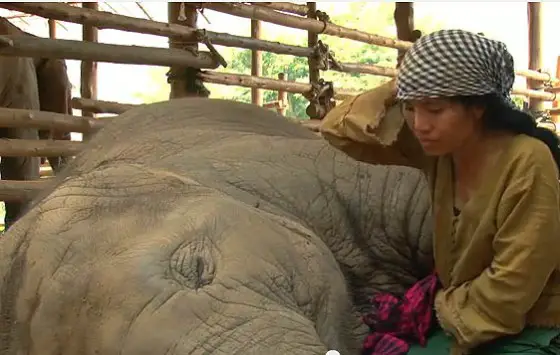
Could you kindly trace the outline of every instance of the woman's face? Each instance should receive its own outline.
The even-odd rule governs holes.
[[[427,155],[435,156],[448,154],[456,152],[468,142],[480,133],[480,123],[483,111],[483,108],[468,107],[461,103],[453,100],[445,99],[424,99],[407,101],[402,103],[402,110],[407,123],[410,128],[418,139],[424,150]]]

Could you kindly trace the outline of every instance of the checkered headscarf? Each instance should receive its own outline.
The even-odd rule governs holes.
[[[510,93],[515,79],[514,62],[504,43],[486,38],[480,35],[462,30],[440,30],[420,38],[407,52],[398,71],[397,80],[397,99],[403,100],[457,96],[473,96],[494,93],[502,97],[506,103],[512,104]]]

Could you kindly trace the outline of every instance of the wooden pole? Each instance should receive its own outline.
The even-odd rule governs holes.
[[[281,90],[293,93],[305,93],[311,90],[311,84],[291,81],[285,81],[268,78],[259,77],[255,77],[248,75],[208,71],[204,71],[200,75],[205,82],[227,85],[247,87],[251,88],[256,87],[263,89],[275,91],[281,91]]]
[[[77,141],[57,140],[45,140],[23,139],[0,139],[0,156],[5,157],[28,157],[63,156],[73,156],[79,153],[82,149],[85,143]]]
[[[340,68],[331,67],[331,70],[348,73],[356,73],[367,74],[390,77],[395,77],[397,74],[397,69],[383,66],[367,64],[357,63],[339,63]],[[552,80],[552,82],[558,82],[558,80],[554,78],[551,79],[548,74],[540,73],[535,71],[527,70],[516,70],[516,75],[521,76],[528,78],[532,78],[537,81],[547,81]]]
[[[515,72],[516,75],[524,77],[535,80],[535,81],[548,82],[549,80],[553,83],[557,83],[559,82],[558,78],[551,78],[551,76],[545,73],[539,72],[534,70],[520,69],[516,69]]]
[[[103,121],[82,117],[50,112],[8,108],[0,108],[0,127],[11,128],[29,128],[47,130],[57,130],[61,131],[86,133],[95,131],[102,127],[104,123]]]
[[[30,181],[22,181],[4,180],[0,181],[0,201],[7,201],[11,202],[16,201],[27,201],[33,199],[37,194],[50,186],[54,180],[48,179],[40,179],[42,180]]]
[[[271,9],[283,12],[294,14],[301,16],[307,16],[308,12],[308,7],[305,5],[296,4],[287,2],[250,2],[254,5],[267,7]]]
[[[541,2],[527,2],[528,20],[528,27],[529,31],[528,35],[529,45],[529,70],[539,70],[543,68],[542,49],[542,32],[541,9]],[[530,98],[529,103],[530,110],[541,111],[544,109],[544,103],[539,98]],[[536,82],[530,79],[526,81],[528,89],[537,89],[540,85]]]
[[[529,98],[532,98],[537,99],[541,101],[550,101],[554,100],[555,95],[553,93],[539,90],[535,90],[523,88],[513,88],[512,93],[514,95],[518,95],[525,96]]]
[[[195,28],[120,15],[91,10],[60,3],[48,2],[27,2],[23,3],[11,2],[0,2],[0,7],[56,20],[82,24],[89,24],[100,29],[105,28],[162,36],[175,36],[193,40],[197,32]],[[246,37],[208,31],[204,31],[207,37],[214,45],[220,45],[238,48],[253,49],[280,54],[290,55],[302,57],[308,57],[313,54],[313,50],[307,47],[288,45],[270,41],[256,40]],[[524,69],[518,69],[515,74],[541,81],[548,81],[550,77],[546,74]],[[9,46],[9,39],[0,37],[0,44],[4,43]],[[67,57],[58,57],[56,58],[79,59]],[[146,65],[163,65],[149,63]],[[161,49],[155,48],[156,53]],[[135,62],[131,64],[145,64]],[[556,82],[557,78],[552,80]],[[109,50],[114,51],[111,47]],[[104,47],[102,50],[108,49]]]
[[[317,84],[320,79],[320,71],[318,63],[318,56],[310,56],[308,59],[309,76],[309,80],[310,84]],[[323,110],[319,109],[317,105],[321,106],[319,102],[309,102],[306,112],[311,119],[318,119],[322,118],[318,116]],[[317,20],[317,7],[316,2],[307,2],[308,13],[307,17],[312,20]],[[317,46],[319,40],[319,36],[316,32],[308,31],[308,47],[313,48]]]
[[[239,3],[206,2],[202,4],[206,8],[236,16],[270,22],[278,25],[310,31],[316,33],[321,33],[343,38],[349,39],[365,43],[398,49],[408,49],[412,43],[389,38],[364,32],[354,29],[347,28],[330,23],[326,23],[317,20],[280,13],[271,9],[260,6],[250,5]]]
[[[56,20],[52,19],[48,19],[49,37],[49,38],[54,39],[56,39]]]
[[[279,90],[278,91],[278,107],[277,111],[280,115],[285,116],[286,114],[289,103],[288,100],[288,94],[285,90],[281,89]],[[279,73],[278,76],[278,80],[282,81],[286,81],[287,79],[284,73]]]
[[[376,75],[380,76],[393,77],[397,76],[397,69],[381,66],[368,64],[356,63],[339,63],[341,68],[331,68],[332,70],[337,71],[348,73],[356,73]]]
[[[414,19],[413,2],[396,2],[395,4],[394,19],[396,27],[397,33],[397,38],[404,41],[414,42],[415,38],[413,38],[414,24]],[[397,66],[398,68],[407,50],[400,49],[398,52],[397,61]]]
[[[309,73],[309,77],[310,83],[318,83],[320,76],[320,70],[319,70],[317,58],[311,55],[308,59]],[[308,48],[314,48],[318,43],[319,37],[317,33],[308,30]],[[308,14],[308,18],[315,20],[316,18],[317,5],[316,2],[307,2]]]
[[[184,97],[207,96],[202,92],[206,92],[202,83],[197,81],[195,75],[188,75],[189,70],[194,68],[190,66],[181,66],[177,65],[171,67],[169,79],[170,87],[170,99]],[[196,29],[198,16],[196,8],[192,4],[183,2],[168,2],[168,23]],[[196,53],[198,52],[198,41],[193,38],[188,39],[174,36],[169,36],[169,47],[174,49]],[[203,91],[196,88],[204,89]]]
[[[195,28],[120,15],[99,11],[94,11],[61,3],[47,2],[27,2],[23,3],[13,2],[0,2],[0,7],[56,20],[81,24],[89,24],[100,29],[110,28],[124,31],[163,36],[175,36],[193,40],[197,32]],[[313,50],[306,47],[289,45],[263,40],[256,40],[246,37],[208,31],[204,31],[207,37],[214,45],[220,45],[238,48],[253,49],[280,54],[290,55],[302,57],[308,57],[313,54]],[[541,81],[548,81],[550,77],[546,74],[524,69],[515,70],[517,75]],[[68,52],[68,47],[79,46],[79,42],[71,41],[68,46],[58,45],[57,52],[63,49]],[[51,53],[51,57],[82,60],[75,54],[71,56],[57,56]],[[167,56],[161,52],[161,48],[146,48],[159,56]],[[11,39],[0,36],[0,45],[10,45]],[[97,48],[94,50],[109,51],[114,51],[117,46]],[[158,65],[169,66],[170,64],[163,64],[143,63],[137,59],[132,64]],[[146,55],[144,51],[134,53],[134,57]],[[23,52],[37,53],[37,50],[28,49]],[[25,54],[15,56],[36,56]],[[39,57],[44,57],[43,53],[39,53]],[[367,37],[368,33],[360,35]],[[553,82],[559,82],[554,77]],[[98,61],[112,61],[96,59]],[[122,61],[116,63],[127,63]],[[295,19],[302,19],[296,16]]]
[[[80,24],[89,24],[101,29],[110,29],[169,37],[174,36],[186,40],[195,40],[197,29],[171,23],[160,22],[103,12],[93,11],[60,3],[49,2],[5,3],[0,2],[0,8],[29,13],[38,16]],[[212,44],[238,48],[253,49],[281,54],[305,57],[312,55],[312,50],[306,47],[282,44],[281,43],[262,40],[256,40],[246,37],[214,32],[205,30],[204,32]]]
[[[89,60],[82,60],[81,65],[81,70],[80,93],[82,98],[96,100],[98,92],[97,69],[97,62]],[[83,42],[98,43],[98,30],[96,27],[89,25],[83,25],[82,30]],[[83,2],[81,7],[96,11],[98,9],[98,2]],[[93,112],[86,110],[82,110],[82,116],[89,117],[96,117]]]
[[[262,52],[257,50],[251,50],[251,75],[254,76],[261,77],[263,74]],[[261,33],[261,21],[257,20],[251,20],[251,39],[260,39]],[[257,88],[252,88],[251,91],[252,99],[252,103],[259,106],[263,106],[263,93],[261,89]]]
[[[256,87],[268,90],[277,91],[281,90],[292,93],[308,93],[311,89],[311,84],[298,82],[277,80],[269,78],[255,77],[248,75],[210,71],[204,71],[198,75],[206,82],[227,85],[247,87],[251,88]],[[523,88],[514,88],[511,94],[539,98],[548,101],[552,101],[555,95],[550,92],[530,90]],[[357,95],[359,92],[346,89],[335,88],[335,99],[342,99]]]
[[[84,42],[80,41],[56,39],[57,40],[29,36],[15,35],[0,36],[0,42],[10,40],[13,46],[5,47],[0,47],[0,55],[20,57],[52,58],[78,60],[86,60],[126,64],[149,65],[157,66],[186,65],[203,68],[215,69],[220,65],[209,52],[201,52],[194,54],[183,50],[152,47],[130,46]]]

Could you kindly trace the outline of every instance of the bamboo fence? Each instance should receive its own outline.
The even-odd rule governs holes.
[[[287,105],[287,93],[303,94],[310,102],[308,113],[312,119],[301,124],[316,131],[320,120],[335,101],[357,94],[354,89],[333,87],[320,79],[321,71],[332,70],[349,73],[395,77],[397,68],[359,63],[339,63],[326,46],[319,41],[319,35],[328,35],[378,46],[393,48],[402,53],[412,45],[413,31],[412,11],[405,10],[408,3],[397,4],[395,15],[400,39],[389,38],[342,26],[332,23],[326,14],[317,10],[316,3],[296,4],[286,2],[232,3],[184,3],[184,8],[192,12],[188,21],[181,23],[171,16],[173,5],[169,4],[170,18],[169,23],[137,18],[97,10],[97,3],[83,3],[82,7],[63,3],[43,2],[0,3],[2,8],[48,19],[50,25],[56,21],[70,22],[83,25],[83,41],[56,40],[54,30],[50,31],[50,39],[25,36],[0,36],[0,55],[74,59],[82,61],[81,98],[72,99],[72,108],[83,110],[81,117],[42,112],[0,108],[0,127],[30,127],[40,129],[52,129],[80,132],[87,138],[104,125],[105,119],[95,119],[94,114],[120,114],[138,105],[126,104],[96,100],[96,85],[95,62],[102,62],[164,66],[174,68],[194,68],[199,70],[198,78],[204,82],[252,88],[253,103],[276,110],[285,116]],[[74,155],[80,151],[83,142],[13,140],[0,141],[0,156],[23,156]],[[262,77],[262,57],[259,52],[266,52],[308,58],[310,79],[307,83],[286,80],[285,73],[278,73],[278,78]],[[196,12],[201,9],[207,9],[251,20],[251,37],[239,36],[196,28]],[[116,45],[97,43],[97,30],[112,29],[166,37],[170,38],[170,49]],[[253,75],[214,71],[220,66],[228,66],[213,45],[247,49],[252,50]],[[260,39],[260,26],[262,21],[308,32],[308,47],[303,47]],[[48,181],[0,181],[0,200],[27,200],[49,182]],[[557,91],[533,88],[515,88],[514,94],[526,96],[538,101],[554,101]],[[516,74],[537,83],[555,84],[558,80],[545,73],[535,70],[519,69]],[[185,50],[172,41],[191,42],[191,49],[202,43],[207,47],[207,51]],[[278,100],[271,102],[263,102],[261,90],[278,91]]]

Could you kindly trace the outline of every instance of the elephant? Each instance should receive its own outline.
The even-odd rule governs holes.
[[[0,84],[2,95],[0,99],[0,107],[47,111],[65,114],[72,114],[71,101],[71,85],[68,78],[65,60],[38,58],[23,58],[0,56]],[[2,157],[0,164],[1,178],[5,180],[33,180],[39,178],[40,164],[44,162],[44,158],[22,157]],[[0,138],[27,139],[48,139],[71,140],[70,132],[14,128],[0,128]],[[8,229],[14,222],[25,208],[27,201],[5,201],[5,228]],[[0,35],[25,35],[32,36],[12,24],[6,18],[0,18]],[[62,166],[68,162],[69,157],[47,157],[50,164],[55,174],[61,170]]]
[[[81,152],[41,192],[0,242],[0,354],[152,354],[324,354],[331,348],[343,354],[359,354],[368,329],[360,315],[371,310],[370,299],[375,292],[391,292],[401,296],[410,285],[432,272],[430,201],[427,182],[419,169],[395,165],[375,165],[356,161],[299,124],[256,105],[219,99],[181,98],[131,109],[112,119],[87,142]]]
[[[40,106],[37,81],[32,58],[24,58],[0,56],[0,107],[16,108],[32,110],[39,110]],[[39,179],[40,175],[40,158],[32,157],[2,157],[0,163],[0,171],[2,180],[32,180]],[[6,229],[20,216],[25,209],[27,202],[23,201],[11,200],[5,202],[5,223]],[[0,127],[0,138],[27,139],[39,139],[38,133],[36,129],[19,128],[4,128]]]
[[[66,61],[62,59],[44,58],[33,58],[34,70],[36,74],[40,106],[40,110],[50,112],[72,115],[71,98],[71,92],[72,86],[68,77]],[[5,18],[0,17],[0,35],[20,35],[37,37],[20,29]],[[71,140],[70,132],[54,130],[39,130],[39,139]],[[55,174],[61,170],[62,166],[68,162],[69,157],[63,156],[54,156],[50,157],[46,157]],[[45,158],[41,158],[41,163],[45,163]]]

